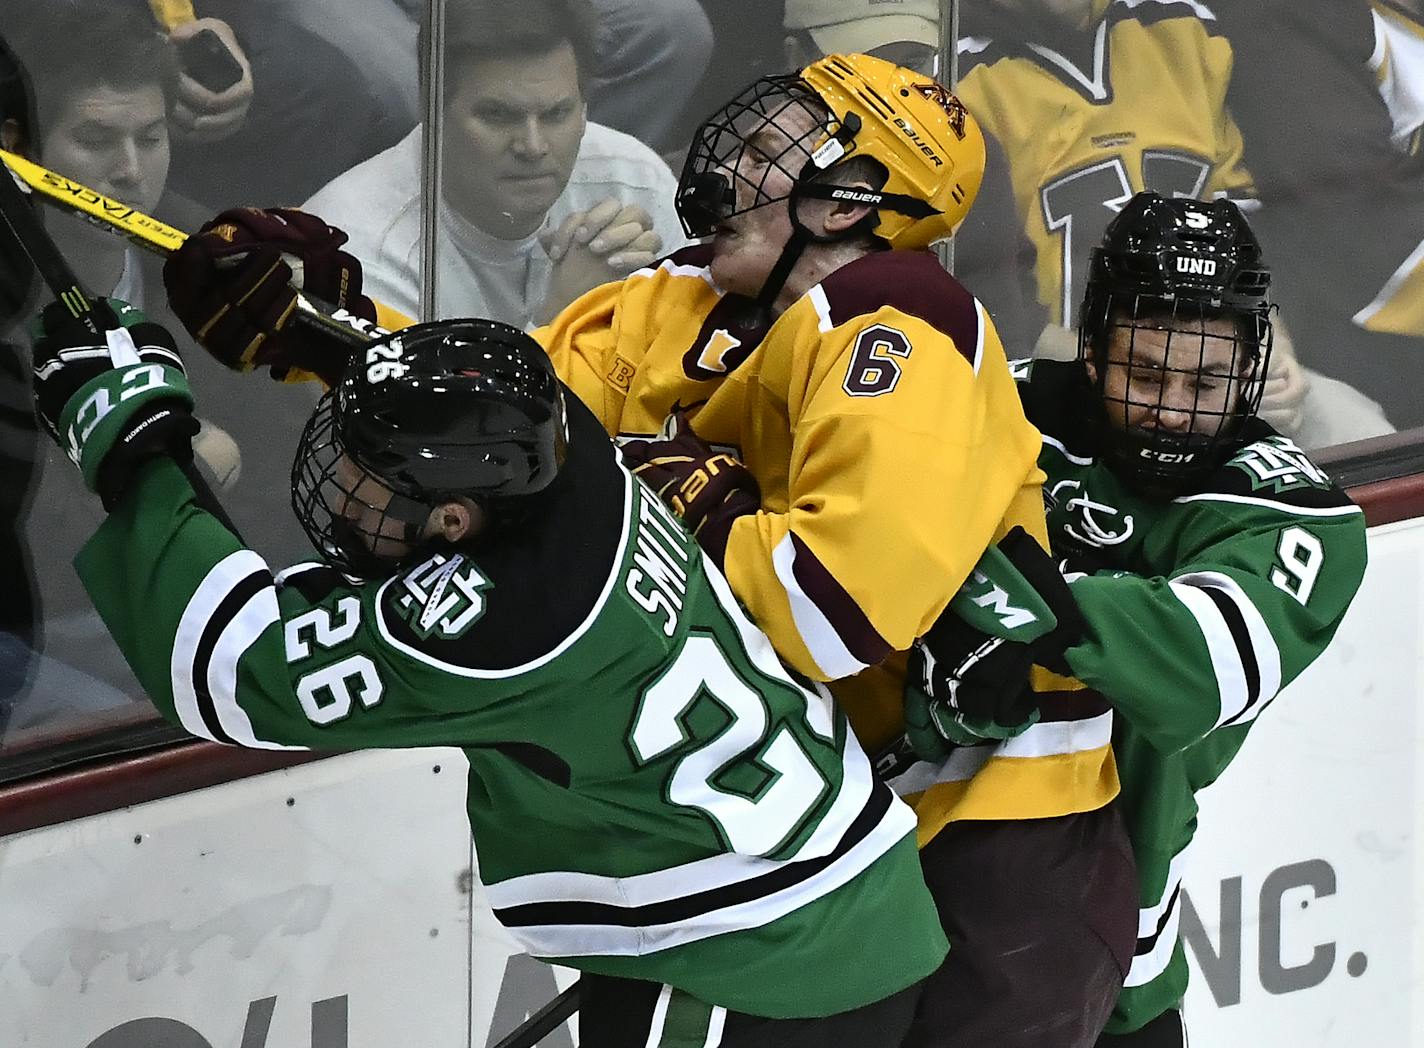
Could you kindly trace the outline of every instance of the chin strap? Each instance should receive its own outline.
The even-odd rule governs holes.
[[[795,265],[813,239],[808,230],[793,218],[793,230],[754,302],[755,315],[759,319],[771,317],[775,301],[783,289]]]

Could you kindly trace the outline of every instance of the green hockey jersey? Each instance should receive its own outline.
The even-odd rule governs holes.
[[[1116,710],[1113,744],[1123,785],[1120,797],[1138,863],[1141,904],[1137,952],[1107,1032],[1129,1033],[1182,1001],[1188,967],[1178,937],[1180,887],[1197,816],[1196,791],[1214,782],[1237,753],[1257,716],[1328,644],[1361,582],[1367,558],[1363,512],[1294,444],[1257,419],[1248,424],[1238,451],[1198,490],[1168,502],[1138,496],[1097,459],[1092,422],[1093,392],[1079,363],[1038,361],[1020,386],[1028,416],[1041,430],[1049,536],[1054,552],[1065,559],[1073,591],[1088,624],[1084,642],[1065,652],[1074,675],[1109,698]]]
[[[460,746],[469,758],[468,814],[490,903],[498,919],[530,953],[590,971],[668,983],[714,1005],[772,1018],[820,1016],[858,1007],[904,988],[936,969],[948,947],[918,866],[914,814],[879,781],[825,689],[795,681],[733,598],[725,581],[662,504],[627,472],[593,416],[569,395],[570,455],[546,505],[512,538],[462,551],[429,548],[389,581],[361,583],[322,565],[299,566],[274,577],[262,560],[195,504],[190,486],[172,461],[154,460],[76,562],[96,606],[159,710],[198,737],[262,749]]]

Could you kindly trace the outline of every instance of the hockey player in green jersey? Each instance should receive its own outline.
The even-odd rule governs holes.
[[[158,710],[202,739],[268,749],[459,746],[469,758],[468,815],[495,916],[530,953],[582,969],[581,1028],[584,1048],[669,1044],[745,1046],[898,1045],[910,1024],[923,978],[938,967],[948,948],[917,863],[914,814],[880,782],[825,690],[793,680],[678,521],[628,472],[595,418],[558,382],[542,349],[519,330],[486,321],[451,321],[410,328],[375,342],[346,369],[307,424],[293,467],[294,509],[324,560],[276,573],[200,505],[176,460],[189,455],[192,398],[170,336],[129,308],[105,346],[57,305],[43,313],[35,341],[36,409],[111,513],[76,561],[81,579]]]
[[[1112,741],[1122,779],[1121,799],[1138,865],[1141,905],[1137,953],[1099,1048],[1178,1048],[1186,1042],[1180,1011],[1187,980],[1187,963],[1178,936],[1180,890],[1197,821],[1196,791],[1214,782],[1239,751],[1255,718],[1328,644],[1362,580],[1366,557],[1363,514],[1300,449],[1255,416],[1271,345],[1269,278],[1257,241],[1236,205],[1140,194],[1126,204],[1093,255],[1079,327],[1079,360],[1027,364],[1019,384],[1028,417],[1040,429],[1050,541],[1081,613],[1080,637],[1063,651],[1064,669],[1110,698],[1117,714]],[[980,690],[1013,659],[988,659],[966,670],[960,627],[961,650],[934,650],[928,636],[917,667],[957,667]],[[921,677],[932,702],[952,707],[952,690],[967,683],[945,670]],[[1023,702],[1011,672],[1000,678],[1006,710]]]

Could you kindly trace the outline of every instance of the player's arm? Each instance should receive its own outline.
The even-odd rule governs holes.
[[[729,529],[724,568],[732,587],[780,652],[798,671],[820,680],[845,677],[908,647],[936,621],[1018,500],[1036,501],[1038,433],[1024,419],[997,335],[983,308],[966,293],[956,336],[887,307],[819,335],[821,348],[802,401],[790,405],[792,435],[787,509],[741,516]]]
[[[1152,577],[1102,572],[1073,581],[1071,589],[1083,617],[1083,642],[1066,650],[1066,661],[1079,679],[1104,693],[1121,713],[1162,752],[1175,752],[1222,726],[1247,723],[1326,648],[1360,584],[1366,561],[1363,516],[1340,495],[1336,505],[1310,513],[1221,502],[1180,503],[1179,564],[1168,574]]]
[[[364,596],[339,577],[317,598],[297,586],[281,593],[264,561],[200,503],[181,464],[192,456],[193,402],[180,356],[168,333],[122,302],[113,309],[123,327],[97,335],[56,303],[41,315],[34,341],[36,411],[46,430],[79,469],[86,486],[101,498],[111,514],[76,559],[76,567],[100,615],[160,712],[199,737],[260,748],[387,746],[429,743],[411,738],[400,719],[349,717],[355,705],[371,708],[383,699],[382,668],[391,657],[379,643]]]

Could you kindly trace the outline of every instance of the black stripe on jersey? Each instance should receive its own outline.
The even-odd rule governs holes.
[[[768,896],[791,887],[820,873],[845,855],[880,823],[890,807],[894,795],[886,785],[877,782],[864,806],[833,851],[825,856],[787,864],[766,874],[733,884],[662,902],[630,907],[580,901],[532,903],[494,910],[495,917],[506,927],[550,925],[604,925],[620,927],[643,927],[687,921],[708,913]]]
[[[213,653],[222,634],[241,610],[255,594],[272,585],[272,576],[265,570],[256,570],[236,584],[219,603],[207,620],[195,650],[191,672],[191,677],[198,711],[205,726],[216,741],[236,745],[235,740],[224,730],[218,717],[208,685],[208,674]]]
[[[1232,724],[1248,713],[1260,699],[1261,689],[1260,669],[1244,617],[1234,601],[1228,594],[1213,586],[1202,586],[1198,588],[1209,597],[1226,623],[1240,658],[1248,695],[1247,701],[1236,715],[1223,723],[1222,727]]]
[[[352,588],[352,584],[338,569],[325,565],[314,565],[281,577],[279,585],[281,589],[292,588],[311,604],[319,604],[337,589]]]
[[[1199,23],[1207,34],[1218,36],[1223,34],[1215,14],[1204,2],[1197,6],[1177,0],[1147,0],[1134,7],[1118,2],[1109,7],[1106,17],[1109,23],[1114,24],[1126,21],[1135,21],[1144,26],[1149,26],[1175,19],[1187,18]]]
[[[1107,713],[1112,709],[1111,705],[1101,693],[1092,689],[1083,690],[1035,692],[1041,713],[1039,722],[1063,722],[1085,720]]]
[[[563,789],[571,788],[571,766],[555,752],[537,744],[519,741],[489,743],[470,747],[472,749],[489,749],[499,753],[539,777]]]
[[[890,644],[883,639],[855,600],[795,533],[791,531],[790,536],[794,552],[791,568],[797,583],[825,617],[842,643],[855,659],[867,666],[877,665],[893,652]]]
[[[1167,926],[1174,911],[1178,904],[1182,886],[1180,881],[1174,889],[1167,905],[1164,909],[1152,934],[1138,939],[1135,951],[1135,956],[1141,956],[1151,953]]]

